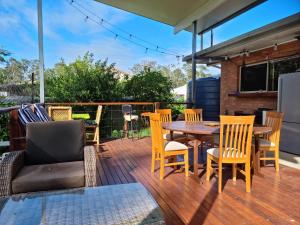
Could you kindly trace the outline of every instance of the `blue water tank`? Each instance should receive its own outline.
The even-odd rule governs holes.
[[[208,78],[200,78],[196,79],[196,99],[195,108],[202,108],[203,110],[203,119],[206,120],[218,121],[219,120],[220,110],[220,78],[210,77],[206,77]],[[187,102],[192,102],[192,82],[190,81],[188,82],[187,95]]]

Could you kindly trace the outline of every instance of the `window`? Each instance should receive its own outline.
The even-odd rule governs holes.
[[[266,77],[268,68],[267,63],[262,63],[264,64],[258,64],[249,66],[245,66],[241,67],[240,91],[242,92],[251,91],[265,91],[266,89],[266,85],[267,81]]]
[[[277,61],[270,63],[269,71],[268,84],[268,91],[277,91],[278,89],[278,80],[279,74],[291,73],[296,72],[299,68],[300,70],[300,58],[299,56],[297,57],[288,59]]]
[[[240,72],[240,92],[246,92],[267,91],[278,91],[278,78],[280,74],[290,73],[295,72],[300,69],[300,57],[298,56],[296,57],[283,59],[266,62],[258,64],[242,66]]]

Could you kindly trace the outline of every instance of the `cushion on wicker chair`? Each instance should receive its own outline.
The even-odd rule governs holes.
[[[21,123],[25,128],[28,123],[37,122],[41,122],[42,120],[35,114],[31,108],[31,106],[22,106],[18,111],[19,115],[19,119]]]
[[[51,164],[37,165],[24,166],[20,171],[12,182],[12,190],[13,194],[30,192],[37,191],[45,191],[59,189],[72,188],[83,187],[85,184],[84,161],[74,161],[76,162],[71,162]]]
[[[165,145],[165,151],[172,151],[181,150],[185,150],[189,148],[185,145],[181,143],[174,141],[169,141],[171,142],[167,142]]]
[[[46,122],[51,121],[51,119],[48,114],[44,107],[42,105],[38,104],[34,104],[33,106],[35,111],[34,112],[41,121]]]
[[[84,125],[81,120],[75,120],[71,121],[53,121],[45,123],[29,123],[27,126],[26,136],[27,144],[27,148],[25,152],[25,164],[29,165],[44,164],[65,162],[78,161],[83,160],[83,151],[85,143],[85,134]]]

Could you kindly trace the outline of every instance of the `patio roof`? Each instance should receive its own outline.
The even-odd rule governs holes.
[[[235,0],[220,0],[216,1],[212,0],[184,0],[186,1],[178,0],[163,0],[165,1],[157,0],[138,0],[140,1],[124,0],[120,1],[116,0],[96,0],[99,2],[130,12],[170,25],[174,27],[174,33],[178,32],[184,29],[191,32],[192,30],[192,23],[197,20],[197,32],[200,33],[213,27],[218,25],[220,23],[224,22],[265,1],[266,0],[249,0],[245,1]]]
[[[300,37],[300,12],[293,15],[280,20],[257,29],[221,43],[197,52],[195,58],[196,56],[196,62],[200,64],[211,64],[218,63],[226,57],[233,57],[238,55],[241,53],[246,51],[250,53],[258,50],[280,44],[299,39]],[[188,55],[182,60],[189,62],[192,60],[192,55]]]

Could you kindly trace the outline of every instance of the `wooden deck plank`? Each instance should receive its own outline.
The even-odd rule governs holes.
[[[231,173],[230,169],[225,169],[224,186],[223,194],[218,194],[217,189],[217,180],[214,176],[209,183],[205,181],[205,171],[200,171],[200,178],[196,179],[192,176],[186,178],[183,173],[175,173],[170,169],[166,168],[166,176],[164,180],[159,181],[158,170],[152,175],[150,171],[151,159],[151,142],[149,138],[138,140],[114,140],[103,143],[98,155],[99,159],[97,166],[98,177],[101,181],[100,185],[116,184],[121,183],[139,182],[143,184],[153,196],[161,208],[167,223],[172,225],[183,224],[296,224],[300,224],[300,171],[282,166],[279,174],[276,174],[273,167],[266,167],[262,168],[261,176],[254,176],[251,193],[245,193],[245,183],[241,176],[235,183],[231,179]]]

